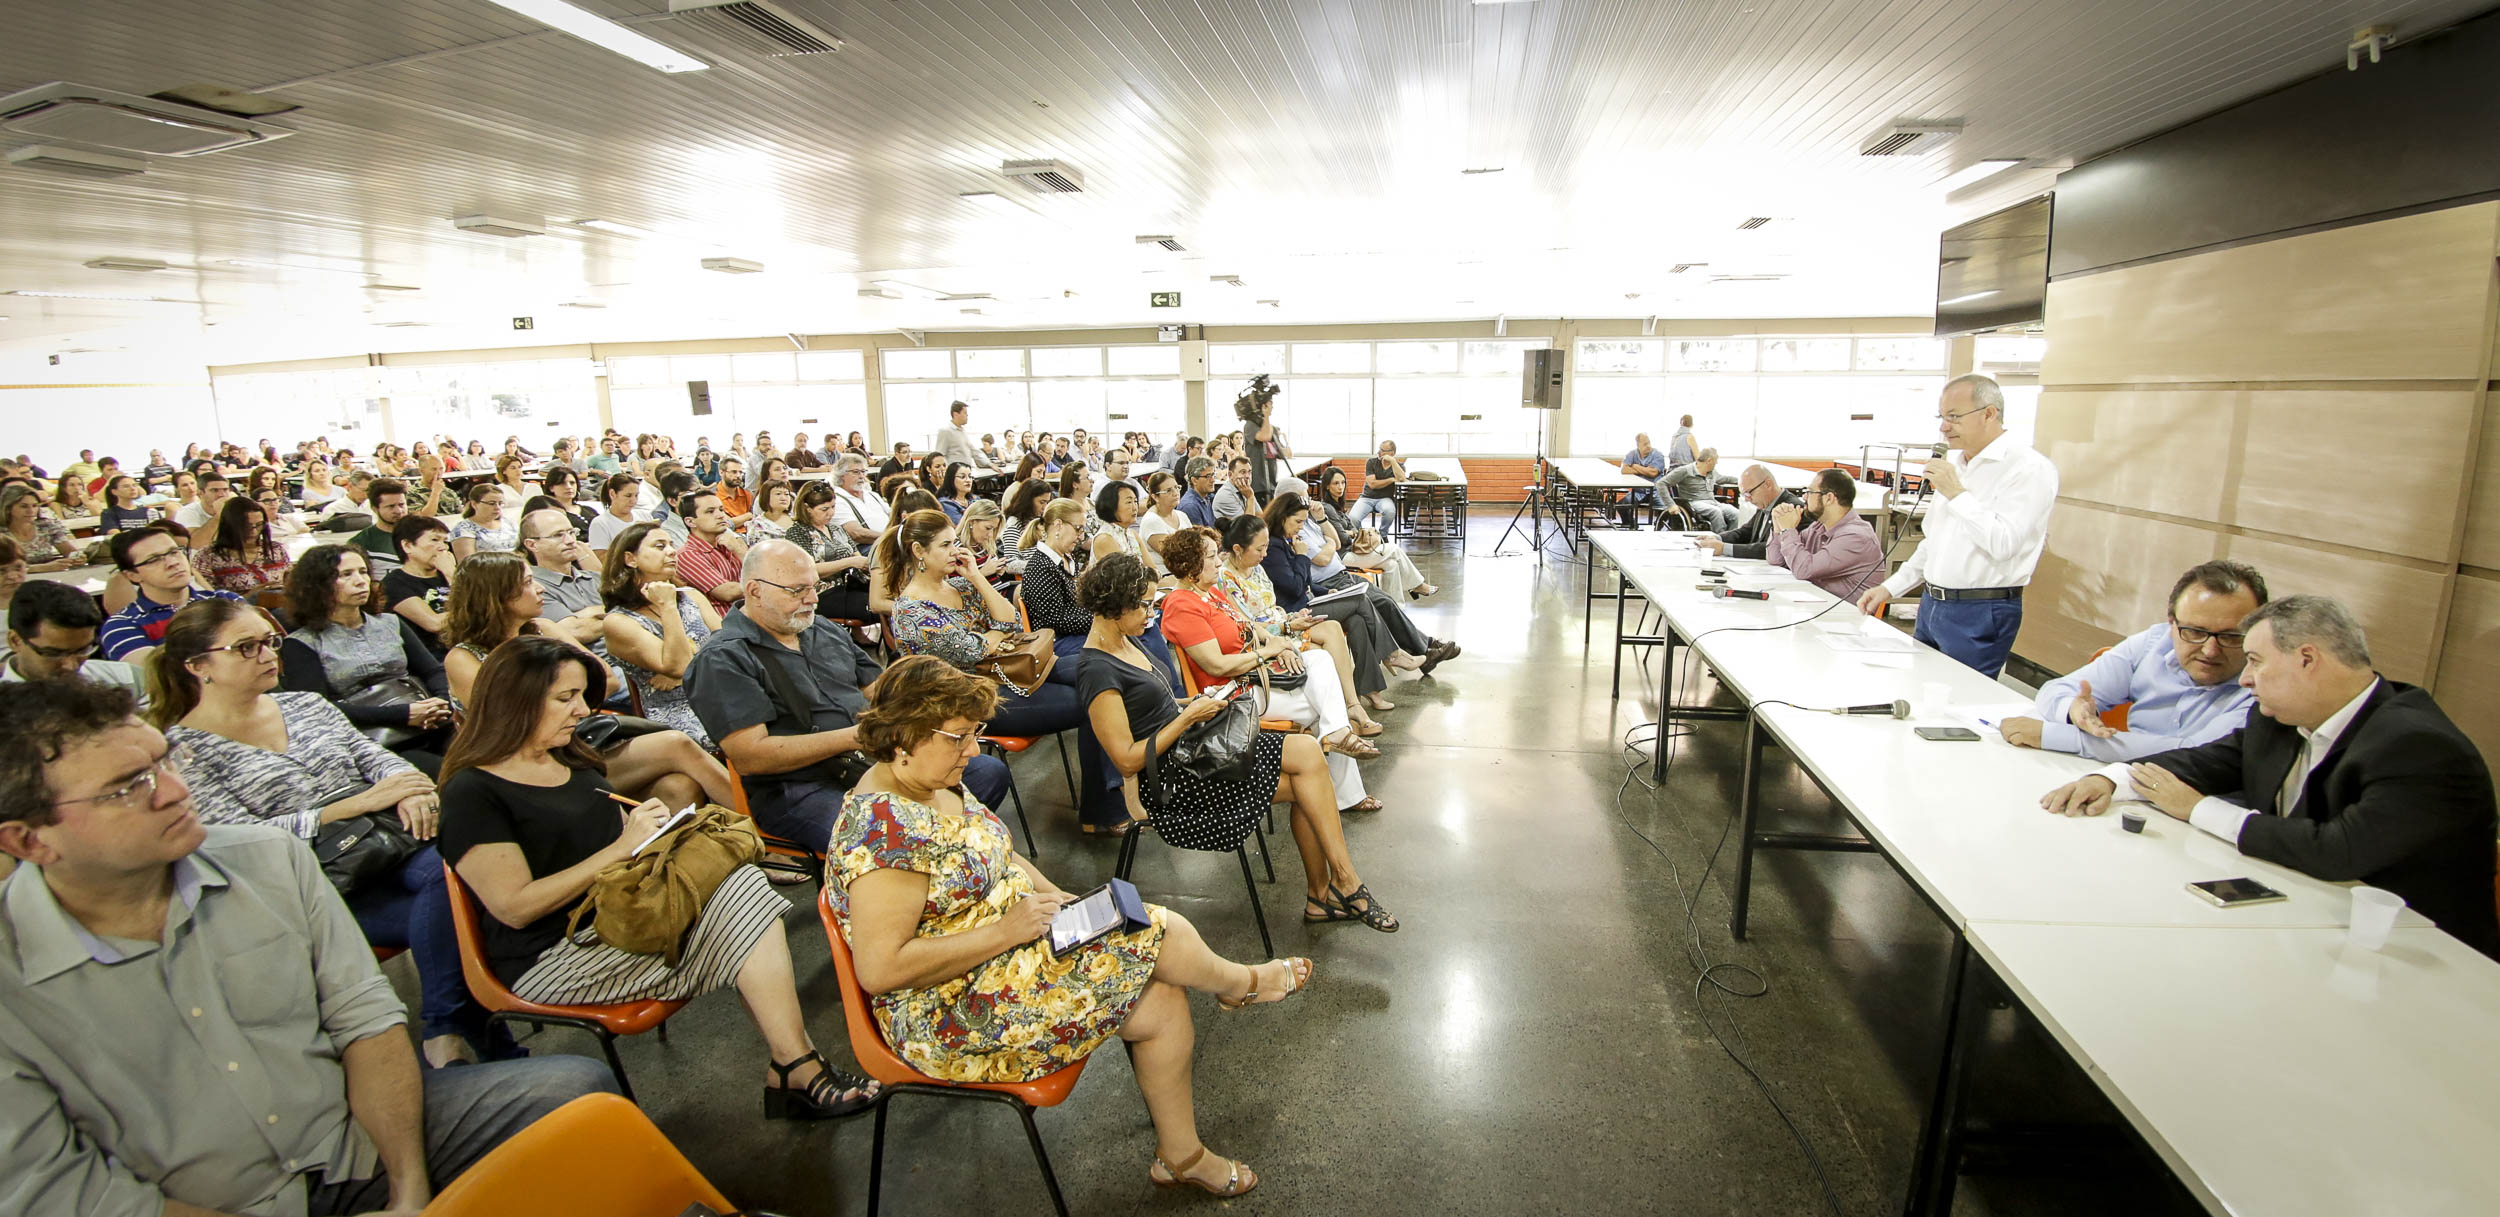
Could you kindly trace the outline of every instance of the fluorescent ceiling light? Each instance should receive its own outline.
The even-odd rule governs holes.
[[[1943,179],[1938,185],[1938,189],[1944,193],[1949,194],[2014,167],[2022,163],[2021,158],[2002,158],[1998,159],[1983,159]]]
[[[566,301],[561,303],[560,307],[583,309],[603,309],[609,306],[604,300],[586,298]]]
[[[1023,208],[1005,196],[993,191],[962,192],[957,196],[961,202],[1001,215],[1023,212]]]
[[[664,72],[677,73],[706,70],[711,65],[562,0],[492,0],[496,4],[535,21]]]
[[[297,271],[350,275],[358,277],[371,277],[372,273],[363,269],[284,263],[250,259],[220,259],[218,265],[242,268]]]
[[[1947,299],[1939,302],[1939,307],[1945,307],[1980,300],[2001,294],[2000,290],[1993,289]]]
[[[733,257],[709,257],[701,259],[700,266],[707,271],[731,274],[748,274],[761,272],[764,268],[762,263],[752,260]]]
[[[911,298],[927,300],[942,300],[946,294],[914,284],[892,279],[871,280],[871,286],[898,298]]]
[[[34,290],[13,290],[6,294],[19,297],[119,302],[170,303],[175,302],[160,297]]]
[[[91,269],[150,272],[168,269],[168,263],[155,259],[108,256],[86,261],[83,265]]]
[[[655,234],[645,229],[599,218],[587,218],[572,221],[572,226],[612,235],[637,239],[649,239]]]
[[[394,292],[414,292],[422,290],[421,286],[410,285],[379,283],[366,284],[368,290]]]
[[[1533,0],[1472,0],[1473,5],[1481,7],[1533,2]]]

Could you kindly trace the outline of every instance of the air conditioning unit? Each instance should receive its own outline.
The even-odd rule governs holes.
[[[1074,193],[1084,191],[1084,179],[1082,173],[1074,167],[1058,160],[1020,160],[1003,162],[999,172],[1031,191],[1041,193]]]
[[[473,214],[454,218],[453,225],[460,230],[499,237],[516,238],[542,235],[544,231],[544,219],[506,218],[483,214]]]
[[[793,10],[772,0],[669,0],[671,22],[719,36],[728,42],[769,58],[825,54],[840,50],[844,40]]]
[[[135,158],[79,149],[40,145],[31,145],[8,151],[5,160],[12,166],[90,177],[107,178],[137,175],[146,172],[145,161]]]
[[[186,104],[55,81],[0,98],[0,128],[33,138],[152,156],[186,157],[268,142],[294,133],[286,128]]]
[[[705,270],[731,274],[748,274],[761,272],[764,268],[760,262],[732,257],[708,257],[701,260],[701,266]]]
[[[1868,139],[1861,147],[1861,156],[1918,156],[1934,151],[1958,136],[1964,128],[1964,121],[1959,119],[1939,120],[1901,119]]]

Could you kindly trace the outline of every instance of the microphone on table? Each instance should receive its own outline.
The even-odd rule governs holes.
[[[1888,716],[1898,720],[1904,720],[1911,716],[1910,703],[1905,699],[1897,699],[1890,702],[1831,708],[1826,712],[1836,715],[1859,716]]]

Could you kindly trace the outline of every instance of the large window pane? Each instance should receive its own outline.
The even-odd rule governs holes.
[[[1749,372],[1755,369],[1755,344],[1753,339],[1677,339],[1670,342],[1668,368],[1675,372]]]
[[[1912,337],[1858,338],[1856,367],[1860,370],[1877,371],[1942,371],[1946,365],[1946,343],[1932,338]]]
[[[1518,384],[1510,377],[1479,377],[1460,382],[1458,435],[1453,455],[1522,454],[1538,452],[1539,426],[1549,424],[1554,412],[1523,408]],[[1548,447],[1558,447],[1559,434],[1547,437]]]
[[[1020,377],[1026,374],[1024,348],[961,350],[954,352],[956,359],[956,374],[960,377]]]
[[[1545,348],[1545,343],[1532,341],[1510,341],[1506,342],[1469,342],[1464,344],[1461,371],[1468,376],[1509,376],[1516,382],[1524,381],[1524,354],[1531,350]]]
[[[1445,342],[1383,342],[1376,346],[1377,370],[1383,375],[1428,374],[1446,374],[1458,370],[1458,343]]]
[[[1700,446],[1713,447],[1726,454],[1741,454],[1756,451],[1758,444],[1755,433],[1756,379],[1749,376],[1666,377],[1666,398],[1660,412],[1647,426],[1654,445],[1663,449],[1682,415],[1694,416],[1696,437]],[[1629,451],[1631,434],[1623,433],[1624,449]]]
[[[1363,444],[1351,446],[1348,451],[1373,451],[1381,439],[1395,440],[1407,455],[1446,455],[1455,451],[1461,412],[1467,412],[1466,387],[1477,382],[1455,377],[1429,378],[1384,378],[1376,381],[1371,434]],[[1516,409],[1516,391],[1507,393]]]
[[[1178,376],[1180,372],[1179,348],[1177,343],[1148,346],[1113,347],[1109,349],[1109,373],[1115,376]]]
[[[1356,342],[1342,343],[1293,343],[1291,354],[1292,370],[1297,375],[1337,373],[1367,373],[1372,371],[1371,344]]]
[[[1032,382],[1030,411],[1033,429],[1066,435],[1081,426],[1091,435],[1101,433],[1106,427],[1106,381],[1087,379],[1083,380],[1046,380]]]
[[[1210,375],[1220,377],[1247,377],[1258,373],[1281,374],[1286,370],[1285,347],[1281,344],[1222,344],[1211,346],[1209,354]]]
[[[629,435],[651,432],[671,434],[694,434],[688,425],[694,421],[686,392],[680,387],[612,389],[610,393],[611,418],[616,429]]]
[[[1769,338],[1761,340],[1761,369],[1766,372],[1847,372],[1851,365],[1851,340],[1847,338]]]
[[[865,373],[862,352],[854,349],[800,352],[796,354],[798,375],[802,381],[863,381]]]
[[[939,379],[951,377],[954,369],[953,351],[937,350],[896,348],[883,351],[881,363],[884,378],[889,380],[910,379]]]
[[[1118,380],[1107,382],[1105,428],[1114,433],[1136,430],[1145,432],[1158,442],[1168,442],[1173,435],[1183,429],[1186,419],[1185,389],[1178,379],[1156,380]]]
[[[1633,435],[1646,430],[1661,447],[1673,428],[1660,426],[1666,415],[1667,382],[1665,377],[1647,376],[1639,377],[1590,377],[1577,380],[1572,392],[1571,428],[1567,446],[1556,444],[1557,454],[1611,458],[1634,448]]]
[[[1340,379],[1295,379],[1286,383],[1277,417],[1287,432],[1287,442],[1298,457],[1337,454],[1358,454],[1370,450],[1373,380],[1359,377]],[[1284,404],[1291,402],[1291,416],[1286,416]]]
[[[681,387],[686,382],[700,380],[715,386],[731,383],[734,378],[732,359],[727,356],[675,356],[670,359],[670,383]]]
[[[932,446],[936,431],[946,425],[950,406],[960,386],[950,382],[887,382],[883,394],[887,444],[909,442],[916,451],[928,451]]]
[[[669,361],[666,357],[647,356],[610,358],[606,362],[608,378],[612,387],[657,387],[671,382]]]
[[[1035,348],[1032,352],[1031,372],[1034,377],[1096,377],[1102,375],[1103,365],[1102,349],[1095,347],[1072,347],[1068,348]]]
[[[1581,374],[1604,373],[1654,373],[1663,369],[1664,341],[1639,340],[1589,340],[1578,343],[1574,369]]]
[[[786,383],[796,380],[795,362],[790,352],[736,353],[730,357],[732,381],[739,383]]]

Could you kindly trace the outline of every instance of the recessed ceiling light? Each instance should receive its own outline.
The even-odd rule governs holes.
[[[571,221],[573,226],[606,234],[637,239],[647,239],[655,235],[644,228],[598,218],[587,218]]]
[[[1998,159],[1983,159],[1947,177],[1937,184],[1937,189],[1944,193],[1949,194],[2022,164],[2021,158],[2002,158]]]
[[[560,0],[491,0],[498,5],[550,27],[665,72],[676,73],[706,70],[710,65],[609,20]]]
[[[1173,235],[1141,235],[1134,238],[1135,245],[1154,245],[1170,252],[1186,252],[1185,247],[1179,243]]]
[[[121,302],[172,303],[176,301],[150,296],[124,295],[36,290],[21,290],[11,290],[7,294],[19,297]]]
[[[942,300],[945,294],[919,285],[892,279],[871,280],[872,287],[879,289],[893,298],[909,298],[929,300]]]
[[[9,151],[5,156],[6,163],[19,167],[44,170],[76,176],[107,178],[137,175],[146,172],[146,162],[136,157],[119,156],[85,149],[42,145],[31,145]]]
[[[1281,301],[1277,299],[1263,299],[1255,302],[1260,305],[1272,307],[1281,307]]]
[[[583,309],[603,309],[609,306],[604,300],[586,298],[566,301],[561,303],[560,307]]]
[[[453,225],[460,230],[501,237],[516,238],[543,235],[543,219],[504,218],[485,214],[473,214],[454,218]]]
[[[394,292],[415,292],[423,290],[420,286],[411,285],[376,283],[366,284],[367,290]]]
[[[168,268],[168,263],[155,259],[118,257],[107,256],[86,261],[83,265],[92,269],[144,272],[160,271]]]
[[[879,287],[860,288],[857,293],[860,298],[873,299],[903,299],[902,293]]]
[[[1461,170],[1462,175],[1483,175],[1503,173],[1506,167],[1481,167],[1479,168],[1469,168]]]
[[[370,277],[371,272],[358,268],[339,267],[292,263],[285,263],[251,259],[220,259],[217,265],[245,268],[337,274],[361,277]]]

